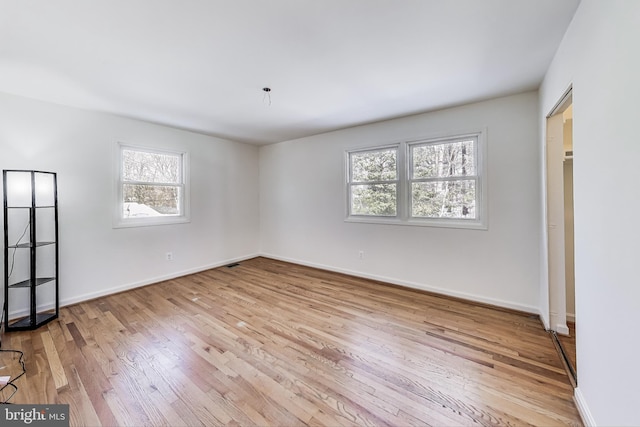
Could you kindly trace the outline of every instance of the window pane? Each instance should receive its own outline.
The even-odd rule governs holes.
[[[351,163],[351,178],[352,182],[383,181],[397,179],[396,153],[396,149],[390,149],[386,150],[364,152],[351,153],[350,157]]]
[[[467,140],[449,143],[415,146],[412,148],[413,174],[412,178],[432,178],[476,175],[475,162],[475,147],[474,140]]]
[[[126,181],[137,181],[159,183],[180,183],[180,155],[152,153],[126,149],[122,149],[122,155],[123,179]]]
[[[386,216],[396,216],[396,184],[376,184],[374,185],[357,185],[351,186],[351,215],[357,215]]]
[[[180,215],[179,196],[180,198],[180,188],[175,186],[147,185],[140,185],[124,184],[123,187],[124,198],[123,203],[123,218],[144,217],[162,216],[171,215]]]
[[[463,180],[459,181],[445,181],[412,183],[412,217],[441,218],[476,219],[476,212],[475,199],[476,195],[475,180]]]

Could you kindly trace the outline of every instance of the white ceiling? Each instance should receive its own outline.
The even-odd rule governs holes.
[[[519,92],[537,89],[580,0],[90,0],[0,0],[0,91],[92,110],[103,111],[254,144],[265,144]],[[272,87],[270,107],[262,87]]]

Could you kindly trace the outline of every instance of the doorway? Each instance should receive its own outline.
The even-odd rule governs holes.
[[[577,386],[577,363],[575,339],[576,335],[574,255],[573,164],[574,159],[573,138],[573,108],[572,91],[570,88],[547,117],[546,157],[547,233],[549,277],[549,310],[551,330],[558,349],[563,358],[573,384]]]

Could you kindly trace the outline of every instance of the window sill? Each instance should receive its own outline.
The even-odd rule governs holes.
[[[462,220],[445,220],[415,219],[403,220],[396,218],[372,217],[356,216],[352,216],[345,218],[345,222],[371,224],[381,224],[407,226],[429,227],[444,228],[468,229],[479,230],[488,230],[488,226],[480,221]]]
[[[125,219],[121,219],[114,221],[113,228],[121,228],[142,227],[151,226],[166,225],[187,223],[191,222],[190,218],[185,216],[175,216],[173,217],[159,217],[145,218]]]

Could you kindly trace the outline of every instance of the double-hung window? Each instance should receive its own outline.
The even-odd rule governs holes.
[[[410,217],[417,218],[474,220],[478,219],[478,203],[477,192],[479,181],[476,152],[478,143],[477,136],[466,137],[417,143],[409,145],[410,160],[409,183],[411,195],[410,200]]]
[[[353,151],[348,153],[349,175],[348,179],[350,215],[356,216],[391,217],[397,217],[398,184],[399,180],[398,163],[398,146],[392,146],[362,151]]]
[[[468,134],[400,143],[392,146],[374,147],[347,152],[347,221],[394,223],[408,225],[419,225],[486,229],[486,181],[484,164],[486,147],[484,131]]]
[[[183,152],[176,152],[150,149],[118,144],[118,171],[117,196],[114,226],[119,227],[154,225],[188,222],[188,195],[187,154]]]

